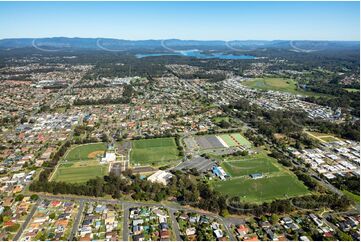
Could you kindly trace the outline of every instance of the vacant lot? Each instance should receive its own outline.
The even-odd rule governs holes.
[[[106,149],[106,144],[104,143],[93,143],[95,144],[90,144],[80,145],[72,147],[68,153],[66,155],[65,160],[71,161],[90,160],[94,159],[96,158],[96,154],[102,154]]]
[[[249,86],[247,87],[254,88],[264,90],[269,90],[285,92],[302,95],[316,96],[320,96],[320,94],[315,93],[297,89],[297,84],[295,80],[284,78],[255,78],[257,79],[252,79],[244,82],[244,85]]]
[[[244,82],[245,85],[250,87],[265,90],[270,90],[281,91],[292,92],[296,92],[297,88],[296,83],[295,81],[291,79],[279,78],[257,78]]]
[[[132,149],[131,154],[131,163],[138,163],[142,165],[154,163],[161,163],[167,161],[175,160],[179,158],[178,154],[179,154],[174,138],[159,138],[155,139],[134,140]]]
[[[312,132],[308,131],[309,132],[306,132],[309,136],[321,142],[328,142],[339,141],[340,139],[336,137],[331,134],[328,134],[316,132]]]
[[[71,183],[82,183],[87,181],[97,176],[101,177],[107,174],[107,166],[102,165],[82,166],[78,166],[75,162],[74,164],[70,166],[67,164],[61,164],[57,170],[55,175],[54,176],[53,180],[55,181],[59,181]]]

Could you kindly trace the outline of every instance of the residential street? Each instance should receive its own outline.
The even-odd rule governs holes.
[[[84,201],[81,201],[80,204],[78,211],[77,216],[74,222],[72,230],[68,238],[69,241],[74,240],[74,238],[76,234],[79,227],[79,225],[82,215],[84,208]]]
[[[22,234],[30,221],[32,217],[36,211],[37,208],[42,201],[43,200],[39,198],[35,205],[34,205],[32,209],[28,215],[25,221],[22,225],[18,232],[15,236],[13,240],[19,240]]]
[[[172,221],[173,232],[175,233],[175,237],[177,241],[181,241],[182,240],[180,235],[179,226],[175,217],[174,214],[177,210],[175,210],[171,208],[167,211],[169,211],[170,217]]]
[[[174,215],[174,211],[181,211],[192,212],[197,213],[201,215],[206,215],[217,219],[225,228],[231,240],[235,240],[233,235],[228,226],[227,220],[216,214],[210,212],[206,212],[195,209],[189,208],[185,208],[179,205],[172,205],[168,204],[166,205],[153,202],[140,202],[109,199],[95,198],[68,196],[40,195],[38,201],[32,209],[18,233],[14,238],[14,240],[19,239],[21,235],[30,221],[36,210],[38,206],[43,199],[56,200],[70,200],[75,201],[80,203],[79,210],[75,219],[75,221],[68,239],[72,240],[76,234],[78,228],[81,221],[81,218],[85,203],[90,202],[94,202],[110,204],[119,204],[123,206],[123,229],[122,233],[124,242],[129,240],[129,208],[139,206],[161,206],[168,209],[170,217],[172,221],[172,226],[175,237],[179,242],[181,240],[180,233],[177,221]],[[232,222],[236,222],[238,220],[236,218],[232,218]]]

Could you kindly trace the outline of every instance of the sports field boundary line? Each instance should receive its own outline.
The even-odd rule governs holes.
[[[229,145],[219,136],[217,135],[215,136],[225,148],[229,148]]]
[[[87,145],[96,144],[105,143],[107,142],[91,142],[93,143],[79,144],[72,144],[76,146],[72,147],[69,149],[67,151],[63,156],[62,158],[65,159],[67,156],[69,152],[78,147],[81,147]],[[81,159],[79,159],[79,161],[84,161]],[[90,160],[92,160],[91,158]],[[78,161],[77,159],[76,161]]]
[[[47,180],[51,181],[52,181],[52,180],[58,169],[61,163],[59,161],[51,175],[51,177]]]
[[[231,162],[245,162],[252,161],[260,159],[274,159],[271,157],[262,157],[258,158],[257,157],[248,159],[243,159],[227,160],[222,161],[227,163]]]

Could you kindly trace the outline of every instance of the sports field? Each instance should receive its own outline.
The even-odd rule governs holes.
[[[167,161],[175,160],[179,158],[178,154],[179,154],[174,138],[155,138],[157,139],[152,139],[134,140],[132,143],[132,149],[130,159],[132,163],[143,165],[148,165],[152,163],[161,163]]]
[[[291,197],[305,194],[309,192],[306,186],[293,174],[280,165],[276,160],[264,153],[260,153],[243,157],[238,157],[224,160],[221,165],[230,177],[228,180],[224,181],[217,180],[210,182],[214,189],[224,194],[231,196],[238,196],[243,200],[249,202],[260,202],[283,198],[287,196]],[[263,173],[263,178],[252,180],[249,175],[255,173]]]
[[[283,175],[267,177],[255,180],[247,177],[234,178],[224,181],[220,181],[213,184],[215,189],[220,192],[232,196],[239,196],[243,201],[252,202],[261,202],[290,197],[295,196],[303,195],[309,192],[305,186],[294,176],[284,173]]]
[[[97,154],[98,155],[102,155],[106,149],[106,143],[96,143],[92,144],[89,144],[79,145],[71,148],[65,157],[65,160],[72,161],[87,160],[91,160],[96,159]]]
[[[81,166],[75,167],[61,164],[57,170],[57,172],[54,176],[53,180],[55,181],[59,181],[73,183],[82,183],[87,181],[97,176],[102,177],[107,174],[107,169],[108,169],[107,165],[84,166]]]
[[[319,96],[318,94],[311,92],[301,90],[297,89],[297,84],[295,80],[284,78],[255,78],[257,79],[253,79],[245,81],[244,84],[245,85],[251,88],[254,88],[264,90],[271,90],[275,91],[286,92],[294,94],[304,95],[315,96]]]
[[[54,176],[52,176],[52,180],[73,183],[82,183],[87,181],[97,176],[101,177],[107,174],[108,170],[108,165],[100,165],[98,158],[98,156],[103,155],[106,148],[106,143],[95,143],[93,144],[87,144],[74,146],[66,153],[65,158],[61,160],[59,165],[55,172]]]
[[[252,147],[251,146],[251,143],[244,137],[241,134],[237,133],[234,133],[230,134],[226,134],[218,135],[227,145],[231,147],[238,146],[244,146],[248,148]]]
[[[247,175],[254,173],[267,173],[276,172],[280,170],[275,164],[276,161],[272,158],[267,156],[268,155],[259,154],[261,155],[255,155],[244,157],[245,158],[241,157],[239,159],[225,160],[221,165],[224,169],[231,177],[235,177]]]

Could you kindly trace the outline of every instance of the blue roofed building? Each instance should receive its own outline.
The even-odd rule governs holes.
[[[254,174],[250,174],[250,177],[253,179],[258,179],[263,178],[263,174],[261,173],[252,173]]]
[[[212,170],[213,174],[220,178],[221,180],[225,180],[228,175],[223,169],[222,167],[218,166],[213,166]]]

